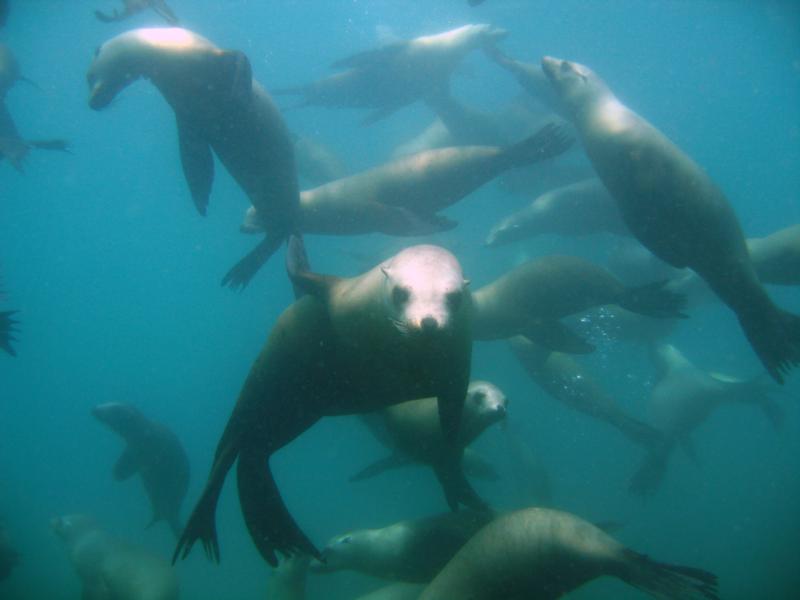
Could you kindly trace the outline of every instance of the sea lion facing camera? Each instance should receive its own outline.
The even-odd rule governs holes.
[[[167,4],[165,0],[123,0],[124,7],[122,11],[115,9],[111,15],[96,9],[94,13],[98,20],[108,23],[122,21],[148,8],[152,9],[170,25],[175,25],[179,22],[177,17]]]
[[[124,88],[140,77],[150,79],[175,111],[183,170],[198,212],[205,214],[214,175],[213,151],[246,194],[257,211],[266,231],[265,239],[225,275],[222,284],[241,289],[295,228],[299,198],[292,143],[282,117],[265,90],[253,79],[249,61],[242,52],[221,49],[197,34],[182,28],[146,28],[129,31],[109,40],[100,47],[86,76],[90,89],[89,105],[94,109],[104,109]]]
[[[722,192],[703,169],[651,124],[624,105],[595,73],[583,65],[546,56],[541,66],[580,134],[585,149],[600,178],[616,200],[627,225],[635,237],[658,257],[676,268],[689,267],[704,279],[712,289],[735,313],[752,347],[772,377],[782,384],[784,375],[800,362],[800,317],[782,310],[775,305],[762,286],[748,254],[744,238],[735,213]]]
[[[704,570],[656,562],[644,555],[628,549],[594,525],[569,513],[548,509],[530,508],[500,516],[482,529],[465,544],[420,596],[419,600],[489,600],[526,598],[548,600],[559,598],[589,581],[602,576],[613,576],[657,598],[718,600],[716,575]]]
[[[179,517],[179,512],[189,484],[190,467],[187,455],[178,437],[167,427],[149,419],[133,406],[120,403],[107,403],[93,407],[92,414],[126,441],[127,445],[112,471],[116,481],[123,481],[139,473],[152,507],[151,525],[161,520],[166,520],[177,538],[182,529]]]
[[[464,477],[460,466],[461,450],[456,441],[470,374],[472,301],[458,260],[443,248],[427,245],[409,247],[361,276],[345,279],[299,271],[304,255],[301,241],[292,237],[288,254],[290,274],[296,286],[308,292],[282,313],[247,378],[218,445],[208,481],[178,543],[173,559],[188,553],[199,538],[212,559],[220,560],[215,525],[216,505],[228,470],[237,462],[238,497],[250,535],[265,561],[276,564],[275,550],[287,555],[300,551],[319,557],[318,552],[294,521],[283,502],[268,465],[269,457],[323,417],[367,412],[412,399],[436,395],[443,433],[450,450],[436,471],[451,508],[461,503],[477,508],[485,506]]]
[[[91,600],[177,600],[179,595],[177,577],[167,561],[142,549],[119,540],[104,530],[90,517],[83,515],[70,515],[52,519],[51,528],[67,547],[70,560],[83,584],[83,599]]]

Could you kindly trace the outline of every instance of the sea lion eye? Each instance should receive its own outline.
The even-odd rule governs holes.
[[[463,294],[460,290],[447,294],[446,299],[449,307],[453,310],[457,310],[460,306],[463,299]]]
[[[395,286],[392,291],[392,299],[393,303],[397,306],[402,306],[408,301],[410,297],[410,293],[408,289],[400,286]]]

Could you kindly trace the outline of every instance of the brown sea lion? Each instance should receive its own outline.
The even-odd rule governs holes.
[[[300,198],[299,230],[307,234],[352,235],[376,232],[402,236],[424,235],[452,228],[456,223],[437,213],[462,199],[507,169],[536,163],[564,152],[572,142],[563,128],[550,124],[522,142],[506,148],[487,146],[453,147],[427,151],[394,160],[384,165],[302,192]],[[259,210],[248,210],[241,231],[253,232],[262,229]]]
[[[189,485],[190,469],[188,457],[179,439],[171,429],[146,417],[136,408],[127,404],[113,402],[95,406],[91,411],[95,417],[124,439],[127,445],[115,465],[113,472],[115,481],[123,481],[139,473],[152,508],[152,517],[148,526],[162,520],[166,520],[177,538],[183,529],[178,515]]]
[[[598,577],[613,576],[657,598],[690,600],[697,599],[717,600],[717,576],[701,569],[660,563],[627,548],[594,525],[569,513],[544,508],[529,508],[498,517],[470,539],[424,591],[418,600],[512,600],[521,599],[554,600]]]
[[[269,457],[323,417],[367,412],[412,399],[437,396],[442,429],[451,449],[436,470],[451,508],[463,503],[479,509],[484,506],[460,469],[461,450],[456,441],[470,374],[472,302],[458,259],[441,247],[425,245],[409,247],[361,276],[345,279],[300,271],[297,266],[303,264],[302,242],[293,237],[289,254],[289,272],[296,286],[308,292],[281,314],[260,354],[253,365],[217,447],[209,479],[179,541],[173,559],[187,555],[195,541],[201,539],[210,557],[220,559],[215,524],[215,508],[228,470],[236,463],[240,505],[251,537],[266,562],[276,564],[275,550],[287,555],[300,551],[320,556],[286,509],[268,465]]]
[[[295,228],[299,203],[299,197],[293,149],[289,133],[278,110],[265,90],[253,79],[249,59],[240,51],[222,50],[197,34],[182,28],[143,28],[127,32],[113,38],[100,47],[86,75],[90,90],[89,105],[96,110],[104,108],[129,84],[141,77],[151,80],[175,112],[183,170],[198,212],[205,214],[214,177],[213,151],[247,195],[266,228],[266,238],[224,276],[222,283],[233,288],[243,288]]]
[[[735,213],[722,192],[705,171],[650,123],[623,104],[597,75],[584,65],[545,56],[541,64],[557,95],[579,132],[585,149],[598,175],[617,202],[626,224],[636,238],[659,258],[677,268],[689,267],[705,280],[720,299],[734,311],[753,349],[771,376],[782,384],[784,375],[800,362],[800,317],[778,308],[763,288],[747,251],[745,240]]]
[[[490,513],[463,510],[455,513],[446,513],[418,519],[406,520],[378,529],[364,529],[352,531],[332,538],[322,551],[323,562],[312,563],[312,571],[326,573],[344,570],[354,570],[377,578],[415,583],[429,583],[467,541],[493,518]]]
[[[375,110],[364,122],[371,123],[386,117],[397,110],[422,98],[433,91],[444,82],[466,54],[472,50],[494,42],[506,35],[504,30],[485,24],[472,24],[441,33],[389,44],[374,50],[365,51],[336,62],[331,66],[345,70],[310,84],[273,90],[277,94],[291,94],[304,96],[299,106],[312,106],[369,108]]]
[[[177,25],[178,21],[177,17],[164,0],[123,0],[123,10],[114,9],[113,13],[108,14],[96,9],[94,13],[98,20],[107,23],[125,20],[134,15],[149,8],[156,12],[160,16],[170,25]]]

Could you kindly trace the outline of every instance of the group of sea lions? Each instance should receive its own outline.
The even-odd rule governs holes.
[[[112,470],[117,481],[139,474],[153,510],[152,522],[166,520],[178,540],[171,562],[186,557],[198,540],[215,562],[221,557],[214,513],[228,472],[235,467],[239,502],[248,533],[262,558],[276,569],[270,592],[272,599],[304,598],[306,573],[352,569],[401,583],[380,597],[495,600],[527,597],[558,598],[598,576],[613,576],[657,598],[717,598],[717,578],[706,570],[657,562],[622,545],[602,526],[547,506],[497,512],[477,493],[468,477],[497,477],[491,466],[468,446],[491,425],[507,420],[507,397],[494,383],[471,380],[473,341],[505,340],[531,379],[557,401],[611,425],[646,452],[629,486],[635,493],[653,493],[677,444],[692,454],[691,433],[721,403],[754,404],[777,426],[782,408],[769,396],[800,361],[800,317],[776,307],[761,283],[800,284],[800,224],[760,239],[746,240],[730,204],[705,171],[646,120],[621,103],[606,83],[586,66],[548,56],[535,66],[506,57],[496,46],[508,33],[490,25],[469,25],[368,50],[334,63],[337,73],[308,84],[272,90],[303,97],[298,106],[369,109],[366,124],[386,118],[404,106],[421,100],[437,114],[438,131],[422,144],[384,164],[353,175],[310,142],[292,133],[243,52],[221,48],[193,31],[176,27],[177,18],[164,1],[125,0],[121,11],[95,13],[102,22],[120,21],[150,7],[173,27],[132,29],[100,45],[86,74],[91,109],[103,110],[137,78],[150,79],[174,112],[182,170],[197,211],[204,216],[212,193],[216,156],[251,203],[240,230],[265,237],[223,277],[222,284],[240,290],[285,243],[287,275],[297,297],[278,317],[252,366],[221,435],[204,489],[184,525],[179,513],[189,483],[189,460],[175,433],[128,404],[97,405],[92,414],[125,440],[127,446]],[[585,235],[602,231],[634,239],[678,274],[673,278],[630,282],[583,258],[553,255],[527,261],[480,287],[472,286],[455,253],[433,243],[410,245],[353,278],[316,273],[306,253],[302,234],[422,236],[453,229],[458,223],[439,213],[506,172],[524,166],[534,173],[573,145],[574,131],[588,162],[565,186],[542,193],[530,206],[492,227],[485,246],[497,246],[540,234]],[[412,462],[431,467],[451,512],[338,535],[321,551],[295,521],[269,468],[270,457],[324,417],[357,414],[391,453],[366,465],[351,480],[361,481]],[[169,600],[178,596],[178,580],[168,562],[107,533],[88,516],[54,518],[51,528],[65,543],[88,598]],[[701,371],[661,338],[686,316],[687,296],[694,299],[699,280],[731,309],[769,377],[747,380]],[[595,346],[580,324],[614,322],[614,335],[646,341],[659,375],[649,400],[656,416],[648,423],[627,414],[574,354],[592,353]],[[532,127],[522,137],[498,132],[497,121],[469,109],[450,94],[448,78],[467,54],[479,49],[555,112],[544,123],[516,110],[512,118]],[[65,149],[60,141],[24,142],[0,105],[0,153],[18,167],[29,147]],[[13,56],[0,45],[0,97],[21,77]],[[0,347],[12,354],[13,311],[0,312]],[[302,166],[313,153],[322,169]],[[1,2],[0,25],[4,22],[8,4]],[[300,191],[302,174],[313,187]]]

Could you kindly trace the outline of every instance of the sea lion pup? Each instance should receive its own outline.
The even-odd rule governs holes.
[[[631,480],[630,491],[638,495],[649,495],[654,493],[662,482],[672,451],[679,444],[693,460],[697,458],[691,435],[715,411],[723,405],[746,405],[758,407],[776,429],[780,428],[784,418],[783,409],[769,396],[776,391],[776,386],[764,376],[744,380],[725,375],[702,371],[690,362],[674,345],[660,344],[651,348],[651,356],[656,367],[658,379],[651,392],[648,404],[651,422],[663,433],[664,443],[653,447]]]
[[[535,336],[536,340],[558,350],[564,349],[579,353],[591,351],[592,347],[560,323],[559,319],[600,305],[615,304],[637,313],[660,318],[675,318],[684,316],[680,311],[685,301],[683,297],[664,289],[665,281],[634,287],[626,287],[604,268],[578,257],[552,255],[525,262],[472,294],[475,305],[474,335],[476,340],[505,339],[521,333]]]
[[[296,287],[307,293],[282,312],[248,376],[217,447],[208,481],[177,545],[173,559],[188,554],[196,540],[201,539],[210,558],[220,560],[214,517],[217,501],[228,471],[236,461],[239,498],[247,528],[262,557],[274,566],[276,550],[286,555],[301,551],[319,557],[319,553],[297,525],[282,500],[268,465],[269,457],[323,417],[368,412],[411,399],[437,396],[443,433],[451,449],[435,469],[451,508],[461,503],[477,509],[485,506],[467,481],[460,468],[461,450],[457,440],[462,408],[469,381],[472,344],[472,301],[458,260],[444,248],[424,244],[407,248],[360,276],[344,279],[300,270],[305,258],[301,240],[292,236],[288,254],[288,272]]]
[[[551,190],[539,196],[528,206],[506,217],[492,228],[485,242],[485,246],[494,247],[530,238],[543,234],[557,234],[563,236],[583,236],[603,232],[624,236],[630,235],[613,200],[601,182],[596,177]]]
[[[467,541],[493,518],[491,513],[463,510],[453,513],[445,513],[424,518],[402,521],[383,528],[355,530],[332,538],[322,551],[323,562],[313,562],[311,567],[313,572],[326,573],[342,570],[353,570],[379,578],[414,583],[429,583]]]
[[[513,167],[533,164],[564,152],[573,142],[562,128],[550,123],[524,141],[506,148],[487,146],[455,147],[427,151],[393,160],[381,166],[302,192],[300,198],[299,228],[304,234],[355,235],[375,232],[403,236],[423,235],[451,229],[456,223],[437,213],[462,199],[504,171]],[[250,210],[241,228],[243,232],[258,231],[263,223],[260,212]]]
[[[51,528],[66,546],[70,560],[83,585],[83,598],[94,600],[177,600],[179,593],[177,577],[167,561],[141,548],[123,542],[102,529],[92,518],[84,515],[70,515],[51,519]]]
[[[297,554],[280,561],[278,567],[271,572],[266,596],[267,600],[305,600],[307,575],[311,557],[304,554]]]
[[[6,580],[19,562],[19,554],[13,546],[4,524],[0,520],[0,581]]]
[[[434,466],[442,464],[443,457],[449,450],[442,431],[436,398],[426,398],[400,403],[386,408],[379,412],[390,445],[394,450],[393,454],[369,465],[351,477],[350,481],[358,481],[378,475],[388,469],[415,462]],[[465,449],[490,426],[505,419],[507,412],[507,398],[501,389],[489,382],[477,380],[470,382],[464,403],[456,442]],[[465,454],[464,469],[468,472]]]
[[[604,391],[599,383],[590,372],[567,354],[552,351],[537,344],[523,336],[515,336],[508,341],[512,351],[532,380],[554,398],[571,408],[612,425],[633,442],[650,449],[660,448],[663,443],[663,435],[653,427],[625,413],[619,405]]]
[[[113,13],[108,14],[96,9],[94,13],[97,19],[106,23],[122,21],[148,8],[152,9],[170,25],[177,25],[178,19],[174,13],[168,6],[164,0],[123,0],[123,10],[114,9]]]
[[[113,474],[115,481],[123,481],[139,473],[152,508],[152,518],[148,527],[161,520],[166,520],[176,537],[180,535],[182,528],[179,516],[180,509],[188,488],[190,473],[189,459],[179,439],[167,426],[146,418],[137,408],[127,404],[113,402],[95,406],[91,412],[97,419],[123,438],[127,445],[114,466]]]
[[[268,94],[252,76],[250,64],[243,52],[221,49],[197,34],[182,28],[146,28],[129,31],[113,38],[100,47],[86,76],[90,89],[89,105],[96,110],[104,108],[128,85],[140,77],[150,79],[175,111],[183,170],[198,212],[205,214],[214,175],[213,151],[246,194],[266,227],[266,238],[224,276],[222,283],[235,289],[244,287],[295,227],[299,198],[291,138],[281,116]]]
[[[303,99],[298,106],[311,106],[369,108],[375,111],[364,120],[366,124],[373,123],[388,116],[397,110],[422,98],[446,80],[467,53],[505,37],[506,31],[487,24],[472,24],[444,32],[389,44],[373,50],[364,51],[333,63],[333,67],[345,70],[310,84],[274,90],[274,94],[288,94],[301,95]]]
[[[734,311],[752,347],[771,376],[781,384],[784,375],[800,362],[800,317],[782,310],[774,304],[760,283],[752,263],[736,216],[724,195],[702,168],[647,121],[622,104],[604,82],[593,72],[583,65],[545,56],[541,65],[579,132],[586,152],[599,176],[617,202],[624,220],[635,237],[657,256],[674,267],[689,267],[707,282],[717,296]]]
[[[656,598],[681,600],[700,599],[717,600],[717,576],[701,569],[660,563],[627,548],[599,528],[572,514],[551,509],[529,508],[498,517],[470,539],[424,591],[418,600],[493,600],[526,598],[546,600],[555,599],[598,577],[614,576]]]

